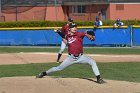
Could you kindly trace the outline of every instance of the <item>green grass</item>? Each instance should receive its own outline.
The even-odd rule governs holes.
[[[84,49],[85,53],[94,54],[120,54],[118,55],[123,54],[127,55],[130,54],[136,54],[140,55],[140,48],[86,48]]]
[[[140,48],[99,48],[94,47],[90,48],[84,48],[84,53],[93,54],[136,54],[140,55]],[[26,48],[20,47],[21,48],[17,47],[0,47],[0,53],[12,53],[27,52],[56,52],[56,54],[59,50],[59,46],[58,48],[47,48],[49,47],[43,48],[39,48],[33,47],[35,48],[28,47],[24,47]],[[66,48],[64,52],[67,52],[67,50]]]
[[[115,63],[111,62],[113,63],[97,63],[98,66],[100,70],[101,74],[104,79],[119,80],[134,82],[140,82],[140,63],[138,62],[125,62]],[[55,66],[59,65],[55,63],[44,63],[40,64],[29,64],[11,65],[0,65],[0,77],[6,77],[23,76],[34,76],[41,72],[46,70],[54,66]],[[92,70],[90,66],[89,65],[81,64],[75,64],[67,68],[62,71],[52,73],[50,76],[63,77],[68,78],[66,77],[75,78],[95,78],[95,76],[92,72]]]

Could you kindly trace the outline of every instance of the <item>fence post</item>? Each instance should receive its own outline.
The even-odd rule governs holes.
[[[130,25],[130,45],[131,43],[130,47],[133,47],[133,27],[134,26]]]

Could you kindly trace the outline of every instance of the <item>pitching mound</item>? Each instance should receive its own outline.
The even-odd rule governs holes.
[[[92,81],[84,79],[74,78],[57,78],[47,77],[39,79],[37,79],[34,77],[8,77],[4,78],[0,78],[0,93],[140,93],[140,83],[136,83],[130,82],[122,81],[104,80],[108,83],[102,84],[98,84]]]

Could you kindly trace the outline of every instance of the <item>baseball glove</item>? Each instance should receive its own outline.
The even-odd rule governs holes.
[[[95,35],[94,31],[86,31],[86,33],[92,36],[96,36]]]

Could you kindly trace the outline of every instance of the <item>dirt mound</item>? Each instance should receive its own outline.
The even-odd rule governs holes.
[[[34,78],[36,77],[8,77],[4,78],[0,78],[0,93],[140,93],[140,83],[136,83],[123,81],[105,80],[108,83],[102,84],[98,84],[92,81],[86,80],[87,79],[71,78],[60,78],[46,77],[39,79]]]

